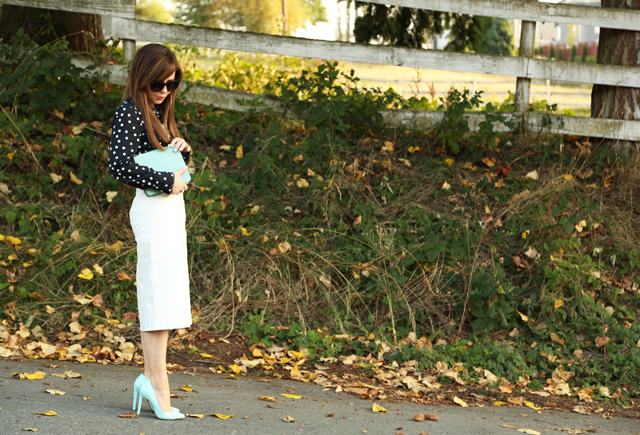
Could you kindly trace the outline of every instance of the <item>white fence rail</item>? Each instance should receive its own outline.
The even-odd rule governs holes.
[[[528,107],[529,79],[541,79],[616,86],[640,87],[640,68],[578,63],[520,57],[498,56],[336,42],[157,23],[134,20],[136,0],[0,0],[1,3],[111,15],[111,36],[124,39],[125,59],[131,59],[135,50],[135,40],[163,42],[231,50],[303,57],[394,65],[454,71],[509,75],[525,80],[524,103],[520,107]],[[598,8],[572,5],[544,4],[533,1],[510,0],[374,0],[363,0],[373,3],[524,20],[582,24],[640,31],[640,12],[631,10]],[[631,121],[553,116],[550,124],[542,123],[543,115],[529,114],[526,118],[526,125],[533,130],[626,140],[640,141],[640,121]],[[189,100],[232,110],[247,110],[248,106],[235,101],[242,97],[252,98],[257,96],[210,87],[191,88],[186,96]],[[423,128],[434,125],[443,115],[438,112],[384,111],[385,122],[390,125],[401,125],[411,128]],[[271,107],[282,111],[280,104],[269,97],[259,96]],[[121,72],[113,70],[108,80],[117,83],[122,82]],[[532,53],[533,41],[532,37],[525,49],[524,53]],[[469,114],[469,120],[477,119],[479,115]],[[516,113],[511,116],[522,117],[522,113]]]
[[[485,16],[534,21],[588,25],[629,30],[640,31],[640,15],[638,11],[564,4],[540,3],[536,1],[508,0],[374,0],[361,0],[369,3],[409,7],[411,8]]]
[[[136,0],[0,0],[0,3],[11,5],[67,11],[82,13],[105,15],[135,19]]]
[[[348,61],[455,71],[505,75],[535,79],[547,79],[583,83],[593,83],[633,87],[640,84],[640,68],[566,62],[561,61],[466,53],[459,53],[436,50],[428,50],[400,47],[360,44],[344,42],[317,40],[197,27],[114,18],[111,24],[112,37],[137,40],[154,41],[238,51],[265,53],[290,56]]]

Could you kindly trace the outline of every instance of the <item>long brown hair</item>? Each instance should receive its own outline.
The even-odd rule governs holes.
[[[182,80],[182,70],[175,56],[169,48],[159,44],[149,44],[142,47],[135,55],[131,65],[128,81],[124,91],[122,102],[131,96],[135,105],[141,113],[147,135],[152,144],[159,149],[163,149],[158,138],[166,145],[171,141],[171,137],[180,137],[175,121],[174,108],[177,90],[173,90],[158,107],[160,112],[160,121],[149,106],[144,89],[154,80],[164,81],[175,72],[175,80]],[[163,128],[163,124],[167,127],[167,131]]]

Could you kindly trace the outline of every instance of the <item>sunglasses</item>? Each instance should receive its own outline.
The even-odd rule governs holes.
[[[166,86],[168,92],[171,92],[178,88],[180,81],[178,80],[175,80],[167,82],[157,81],[151,81],[150,84],[150,90],[155,93],[160,92],[162,91],[165,86]]]

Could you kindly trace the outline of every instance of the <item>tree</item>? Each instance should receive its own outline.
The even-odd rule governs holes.
[[[571,51],[570,60],[573,62],[575,62],[577,58],[577,49],[575,45],[572,45],[571,47]]]
[[[552,60],[555,58],[555,50],[554,46],[551,46],[550,48],[549,55],[549,59]]]
[[[581,62],[585,63],[586,61],[587,63],[588,49],[586,43],[582,48],[581,58]]]
[[[0,19],[0,36],[4,37],[15,34],[19,28],[23,28],[26,34],[30,36],[35,42],[42,45],[65,36],[72,50],[80,52],[92,52],[96,49],[104,49],[104,38],[101,15],[88,14],[8,5],[4,4],[2,8]]]
[[[281,0],[276,1],[252,0],[178,0],[176,17],[179,21],[189,24],[206,27],[233,29],[242,29],[254,32],[272,34],[283,34],[283,4]],[[296,30],[304,27],[309,23],[314,24],[327,20],[326,10],[320,0],[288,0],[284,2],[286,6],[286,34],[293,34]]]
[[[515,54],[516,50],[512,26],[508,19],[496,18],[492,20],[492,21],[484,36],[483,47],[483,52],[489,54],[511,56]]]
[[[451,30],[450,41],[445,49],[455,51],[471,51],[480,52],[485,28],[486,18],[460,14],[456,14],[394,6],[390,6],[366,3],[356,1],[356,6],[360,12],[355,21],[354,35],[356,42],[365,43],[373,41],[379,41],[390,45],[421,48],[427,40],[441,34],[447,29]]]
[[[136,5],[136,19],[141,20],[168,23],[173,21],[175,10],[169,8],[160,0],[137,0]]]
[[[632,120],[640,120],[640,110],[636,109],[640,106],[640,88],[595,84],[592,91],[591,108],[591,116],[595,118],[606,118]],[[597,60],[597,64],[640,67],[640,32],[616,29],[602,28],[600,32]],[[607,7],[636,10],[640,11],[640,0],[602,0],[602,7]]]

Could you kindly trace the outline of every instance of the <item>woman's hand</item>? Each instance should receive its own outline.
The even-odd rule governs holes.
[[[189,145],[184,139],[176,137],[171,142],[168,146],[173,148],[174,152],[180,151],[181,152],[190,152],[191,150],[190,146]]]
[[[174,183],[172,191],[173,196],[174,195],[178,195],[183,192],[187,190],[188,186],[187,187],[186,183],[182,180],[181,175],[189,168],[185,167],[175,172],[174,173]]]

